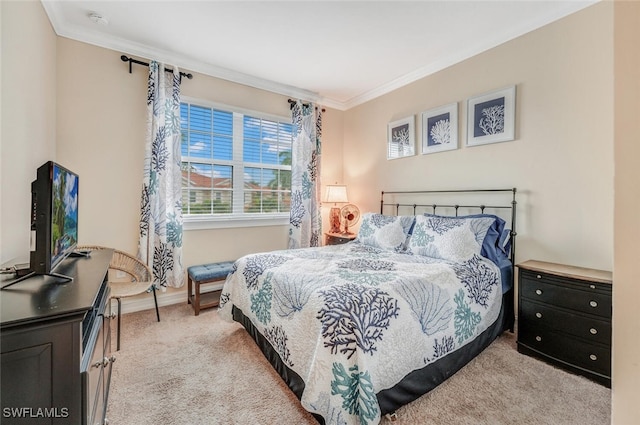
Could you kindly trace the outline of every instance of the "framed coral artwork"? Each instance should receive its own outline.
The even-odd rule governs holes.
[[[458,148],[458,102],[431,109],[422,113],[422,154],[427,154],[445,151],[454,150]]]
[[[414,116],[412,116],[392,122],[388,124],[388,159],[395,159],[415,155],[415,139]]]
[[[494,91],[468,99],[467,104],[467,146],[473,146],[514,140],[515,136],[515,111],[516,89],[515,85],[506,88]]]

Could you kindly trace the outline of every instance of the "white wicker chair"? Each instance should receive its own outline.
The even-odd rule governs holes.
[[[160,321],[156,292],[156,288],[153,284],[153,277],[151,269],[144,263],[135,257],[129,254],[119,250],[114,250],[108,272],[108,283],[111,290],[110,297],[118,302],[117,320],[117,350],[120,350],[121,308],[121,298],[133,296],[146,292],[151,288],[153,291],[157,320]],[[101,246],[79,246],[77,250],[90,251],[104,249],[108,248]]]

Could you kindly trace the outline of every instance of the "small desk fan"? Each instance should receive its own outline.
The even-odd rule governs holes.
[[[358,222],[360,215],[360,211],[355,205],[351,204],[347,204],[341,208],[340,213],[341,222],[344,226],[344,234],[354,234],[351,232],[349,232],[349,227],[354,225]]]

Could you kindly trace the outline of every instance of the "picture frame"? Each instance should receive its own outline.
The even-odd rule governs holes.
[[[457,102],[435,108],[422,112],[422,145],[421,154],[428,154],[458,149],[459,145],[458,138],[458,102]]]
[[[467,99],[467,146],[474,146],[515,140],[515,115],[516,85],[490,92]]]
[[[387,159],[395,159],[415,155],[415,119],[413,115],[412,116],[388,123],[388,140]]]

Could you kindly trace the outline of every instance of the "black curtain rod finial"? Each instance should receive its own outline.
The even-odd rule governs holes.
[[[296,101],[290,98],[287,100],[290,105],[290,107],[291,109],[296,102]],[[326,111],[325,108],[323,108],[320,110],[324,113]],[[308,102],[307,104],[305,104],[303,103],[303,106],[309,106]],[[317,106],[316,109],[318,109]]]

